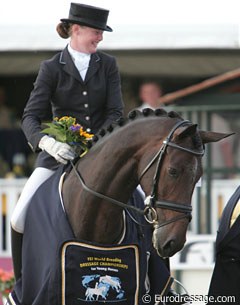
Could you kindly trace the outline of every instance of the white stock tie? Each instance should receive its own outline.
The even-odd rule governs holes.
[[[84,81],[89,66],[90,56],[92,55],[88,54],[74,50],[69,43],[68,48],[68,50],[73,60],[75,65],[81,76]]]
[[[82,53],[83,54],[77,54],[74,59],[75,66],[76,66],[83,80],[84,80],[88,69],[90,58],[90,56],[91,55]]]

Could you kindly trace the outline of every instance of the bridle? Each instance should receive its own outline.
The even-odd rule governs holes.
[[[171,141],[172,137],[174,133],[179,127],[184,126],[191,124],[190,121],[185,120],[177,123],[172,129],[166,138],[163,142],[160,149],[141,173],[139,180],[140,181],[145,174],[150,168],[156,160],[157,162],[155,173],[153,179],[153,183],[151,193],[151,195],[146,198],[145,203],[146,207],[148,210],[144,216],[145,216],[146,221],[154,225],[155,228],[159,228],[166,225],[184,218],[188,218],[189,221],[191,221],[192,215],[191,217],[192,209],[191,204],[182,204],[170,201],[162,200],[157,200],[157,188],[159,180],[160,174],[161,165],[163,160],[164,155],[168,146],[178,149],[197,156],[204,156],[204,149],[197,151],[183,147],[172,142]],[[177,216],[158,225],[157,218],[157,213],[155,208],[159,208],[176,211],[182,213],[182,215]]]
[[[161,166],[164,155],[168,146],[178,149],[197,156],[203,156],[204,152],[204,148],[200,152],[183,147],[171,142],[172,137],[174,133],[178,128],[182,126],[191,124],[190,121],[185,120],[177,123],[172,129],[166,138],[163,142],[161,148],[155,155],[144,169],[141,174],[139,180],[139,182],[142,178],[155,162],[157,161],[155,172],[153,179],[153,183],[151,193],[151,195],[146,198],[145,203],[145,209],[141,209],[134,206],[129,205],[95,191],[89,188],[85,183],[82,177],[78,171],[72,161],[70,161],[71,165],[81,184],[84,190],[97,197],[105,200],[123,208],[129,210],[133,210],[140,214],[144,216],[147,222],[154,225],[155,228],[158,228],[179,220],[183,218],[187,218],[191,221],[191,216],[192,208],[190,205],[177,203],[175,202],[161,200],[157,200],[157,186],[159,181],[160,173]],[[184,215],[177,216],[161,224],[158,224],[157,219],[157,215],[156,208],[160,208],[164,209],[173,210],[181,213]]]

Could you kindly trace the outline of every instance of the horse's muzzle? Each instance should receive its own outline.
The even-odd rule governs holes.
[[[166,238],[166,239],[161,236],[161,228],[155,228],[153,232],[153,238],[152,236],[153,245],[157,252],[159,256],[163,258],[167,258],[172,256],[183,248],[184,245],[186,240],[185,238],[181,238],[181,239],[174,236],[170,236]]]

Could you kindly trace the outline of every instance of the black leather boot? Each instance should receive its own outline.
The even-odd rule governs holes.
[[[22,246],[23,234],[19,233],[12,228],[11,229],[11,241],[12,255],[13,265],[15,278],[16,282],[21,276],[22,262]]]

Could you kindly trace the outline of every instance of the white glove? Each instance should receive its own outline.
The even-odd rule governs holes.
[[[68,159],[69,160],[73,160],[76,156],[76,154],[68,144],[57,141],[53,138],[46,135],[47,136],[42,137],[38,145],[40,149],[41,149],[45,151],[52,156],[59,162],[65,164],[67,164]]]

